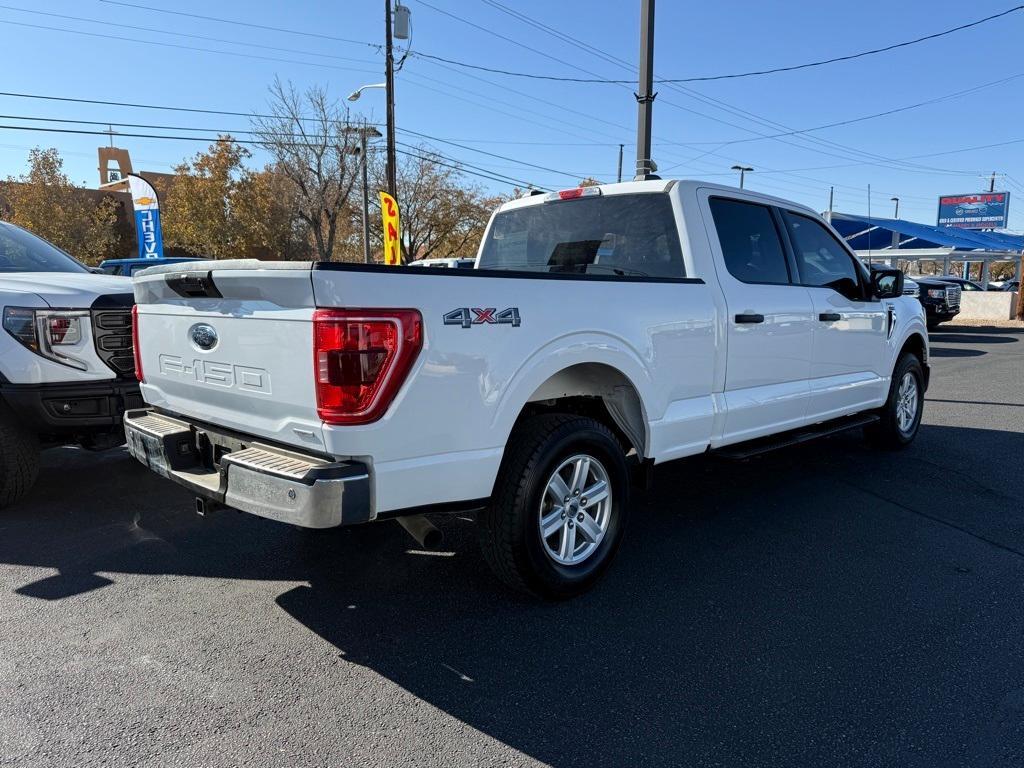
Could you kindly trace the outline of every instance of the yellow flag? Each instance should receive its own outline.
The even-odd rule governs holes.
[[[380,197],[383,224],[384,260],[385,265],[401,265],[400,227],[400,220],[398,204],[392,196],[382,191]]]

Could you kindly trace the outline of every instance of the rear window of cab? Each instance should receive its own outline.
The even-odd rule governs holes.
[[[676,223],[669,196],[665,193],[640,193],[623,195],[601,195],[551,201],[501,212],[496,215],[482,249],[479,269],[524,271],[609,276],[667,278],[681,278],[686,276]]]

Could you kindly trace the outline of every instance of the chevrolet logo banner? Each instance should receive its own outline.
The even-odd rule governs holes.
[[[163,258],[162,232],[160,218],[159,203],[156,192],[150,183],[141,177],[130,173],[126,178],[133,203],[135,215],[136,231],[140,258]]]

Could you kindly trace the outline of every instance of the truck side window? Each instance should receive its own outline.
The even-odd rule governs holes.
[[[788,284],[790,280],[789,271],[780,237],[771,210],[763,205],[721,198],[712,198],[709,202],[726,266],[732,276],[744,283],[765,284]]]
[[[555,200],[504,211],[496,215],[482,249],[479,265],[480,269],[549,272],[610,276],[668,278],[684,278],[685,270],[676,221],[669,196],[663,193],[639,193],[619,195],[603,195],[563,201]]]
[[[791,233],[800,283],[807,286],[831,288],[852,301],[864,298],[858,272],[849,253],[822,224],[807,216],[784,211],[784,215]]]

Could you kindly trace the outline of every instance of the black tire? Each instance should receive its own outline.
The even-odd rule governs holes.
[[[39,469],[39,446],[35,436],[28,432],[16,421],[8,408],[0,402],[0,510],[20,500],[35,483]]]
[[[626,524],[629,502],[628,471],[622,446],[607,426],[591,418],[561,414],[546,414],[528,418],[516,428],[508,443],[489,507],[478,516],[479,538],[484,557],[497,577],[512,588],[548,599],[568,599],[589,590],[608,568],[620,544]],[[585,454],[595,459],[606,474],[611,492],[606,531],[589,556],[577,564],[561,565],[549,554],[540,530],[540,517],[549,482],[560,465],[578,454]],[[589,546],[584,538],[581,547]]]
[[[927,330],[932,331],[936,330],[942,321],[938,320],[928,319],[926,322]]]
[[[924,407],[924,377],[922,365],[918,357],[911,353],[906,353],[898,360],[894,369],[886,404],[878,411],[879,421],[865,428],[865,436],[874,447],[892,450],[903,448],[913,441],[919,429]],[[901,384],[908,373],[915,378],[917,403],[915,416],[909,428],[901,429],[898,414]]]

